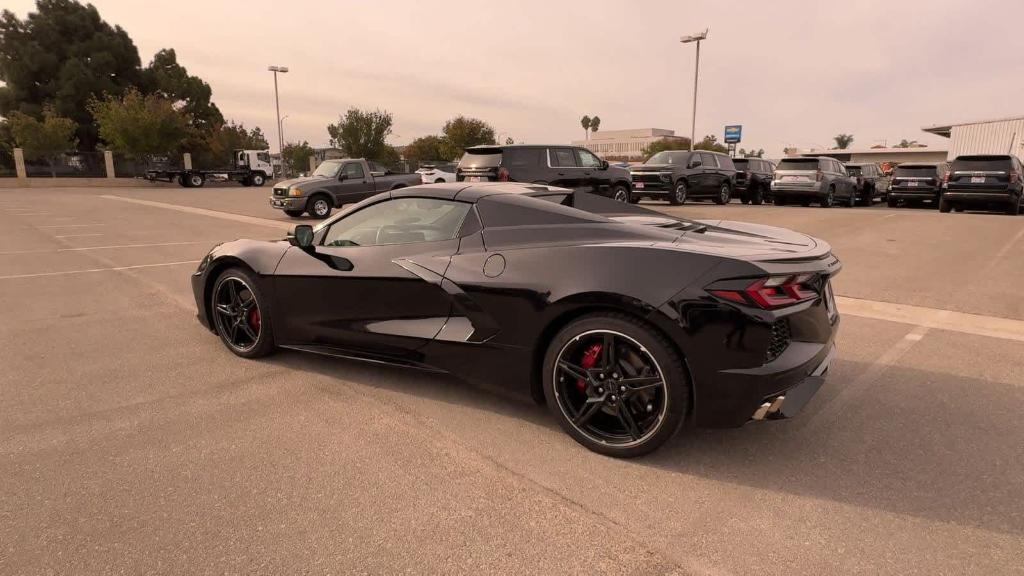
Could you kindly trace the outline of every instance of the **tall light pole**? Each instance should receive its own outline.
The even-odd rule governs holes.
[[[700,42],[706,39],[710,29],[706,29],[701,33],[681,37],[680,42],[684,44],[689,43],[696,42],[696,60],[694,85],[693,108],[691,127],[691,137],[689,149],[691,152],[694,148],[695,134],[695,125],[697,105],[698,84],[699,74],[700,48]]]
[[[275,100],[277,124],[279,140],[279,153],[282,175],[284,177],[286,170],[283,155],[284,140],[282,130],[282,122],[280,114],[279,98],[278,93],[278,82],[277,77],[278,73],[288,73],[288,67],[282,66],[272,66],[268,66],[268,70],[274,73]]]

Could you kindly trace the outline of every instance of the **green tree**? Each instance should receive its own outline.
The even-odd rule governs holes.
[[[286,144],[282,152],[282,158],[288,173],[295,174],[303,173],[309,171],[309,159],[315,152],[306,140],[300,143],[290,143]]]
[[[690,139],[685,138],[673,139],[662,138],[649,144],[643,149],[642,153],[646,159],[661,151],[682,150],[688,150],[690,145]]]
[[[919,144],[919,142],[915,140],[908,141],[907,139],[902,139],[900,143],[894,147],[899,148],[907,148],[924,147],[924,145]]]
[[[4,10],[0,16],[0,79],[5,85],[0,88],[0,115],[8,117],[16,110],[42,120],[44,107],[51,106],[56,114],[69,118],[75,123],[77,136],[83,148],[92,149],[97,141],[97,132],[88,108],[88,102],[105,94],[120,96],[130,86],[139,84],[141,72],[137,48],[124,30],[103,21],[95,7],[70,0],[38,0],[36,10],[22,20],[9,10]]]
[[[178,63],[174,49],[164,49],[157,52],[152,61],[143,71],[142,88],[145,93],[158,95],[174,103],[175,107],[189,115],[197,131],[202,134],[207,134],[224,123],[224,118],[217,106],[211,102],[212,90],[208,83],[195,76],[190,76],[185,68]]]
[[[854,140],[854,136],[849,134],[844,134],[842,133],[834,137],[834,140],[836,144],[836,148],[841,149],[846,149],[852,144]]]
[[[714,151],[724,153],[728,153],[728,148],[717,141],[717,137],[714,135],[706,135],[703,139],[694,146],[694,149],[699,150],[703,150]]]
[[[327,130],[330,136],[331,145],[341,148],[349,157],[378,160],[387,153],[386,149],[387,145],[386,139],[392,132],[393,117],[391,113],[382,110],[366,111],[351,107],[347,112],[344,117],[340,117],[337,123],[328,125]]]
[[[76,126],[73,120],[58,115],[52,107],[46,107],[43,112],[43,121],[21,112],[13,112],[10,116],[10,130],[15,144],[23,149],[26,160],[45,160],[50,168],[51,176],[55,176],[55,166],[57,161],[64,152],[74,149],[77,144],[74,134]]]
[[[507,136],[504,143],[506,145],[513,145],[515,144],[515,140],[510,136]]]
[[[417,138],[404,148],[403,156],[411,163],[417,165],[426,161],[439,160],[450,161],[454,159],[447,155],[451,152],[451,148],[442,136],[430,135]]]
[[[585,139],[589,139],[590,129],[592,120],[588,115],[584,115],[581,119],[581,125],[585,131]]]
[[[590,129],[591,133],[597,133],[600,127],[601,121],[599,116],[595,116],[591,118]]]
[[[449,149],[446,157],[453,159],[462,155],[465,148],[478,145],[495,144],[495,131],[489,124],[482,120],[464,117],[460,115],[446,122],[443,129],[444,137]]]
[[[93,99],[88,104],[99,129],[99,135],[109,149],[135,158],[181,150],[183,144],[193,133],[189,116],[175,109],[170,101],[155,95],[143,96],[136,88],[130,88],[121,99],[110,95],[103,100]]]
[[[232,151],[239,149],[248,150],[265,150],[269,148],[268,142],[258,126],[248,131],[243,124],[237,124],[230,121],[214,128],[206,137],[200,152],[193,152],[193,161],[195,165],[210,168],[224,165],[230,158]]]

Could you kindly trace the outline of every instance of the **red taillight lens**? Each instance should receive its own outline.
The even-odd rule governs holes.
[[[946,171],[948,172],[945,172],[942,178],[942,183],[947,185],[950,180],[951,176],[951,171]]]
[[[497,180],[500,181],[505,182],[509,181],[510,175],[508,169],[504,167],[499,167],[497,174]]]
[[[1021,180],[1021,173],[1016,171],[1011,171],[1009,174],[1009,183],[1013,184]]]
[[[754,305],[762,309],[771,310],[789,306],[814,299],[819,295],[808,283],[815,277],[811,274],[800,274],[787,276],[775,276],[756,280],[744,289],[740,290],[712,289],[708,292],[719,298],[732,302],[749,305]]]

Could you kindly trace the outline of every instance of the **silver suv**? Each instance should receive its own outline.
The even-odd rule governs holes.
[[[771,185],[773,201],[775,205],[784,205],[788,203],[797,202],[804,206],[809,206],[813,201],[824,207],[830,207],[839,202],[852,207],[856,201],[856,187],[854,180],[850,178],[843,163],[827,157],[782,158],[775,171]]]

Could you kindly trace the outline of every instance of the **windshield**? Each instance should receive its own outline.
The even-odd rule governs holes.
[[[690,153],[683,151],[663,151],[657,153],[647,160],[644,164],[678,164],[682,165],[686,163]]]
[[[341,161],[332,160],[328,160],[321,163],[312,174],[312,176],[331,178],[335,178],[337,175],[342,163]]]

